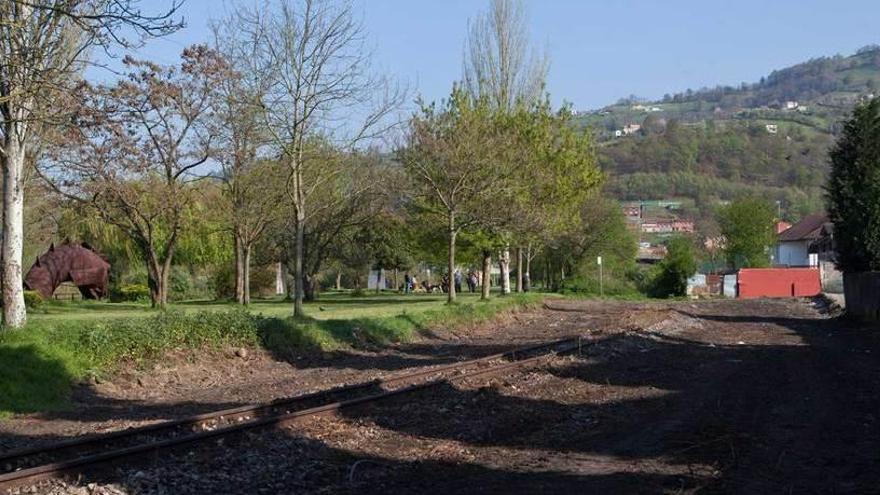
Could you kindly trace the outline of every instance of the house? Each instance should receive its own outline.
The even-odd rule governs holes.
[[[776,235],[780,234],[793,226],[789,223],[784,221],[779,221],[775,223]]]
[[[678,219],[672,220],[667,220],[652,220],[643,222],[641,226],[641,231],[645,233],[694,233],[694,222],[690,220],[682,220]]]
[[[765,127],[767,132],[771,134],[777,134],[778,130],[778,125],[776,124],[766,124]]]
[[[823,226],[829,222],[828,217],[824,214],[812,214],[805,217],[778,235],[777,244],[774,255],[774,264],[791,267],[799,267],[816,266],[818,261],[816,255],[810,256],[810,246],[820,238]]]
[[[635,133],[639,131],[642,125],[638,124],[627,124],[623,129],[623,134],[626,135],[630,135]]]
[[[799,105],[797,101],[786,101],[784,107],[787,110],[793,110],[797,109]]]

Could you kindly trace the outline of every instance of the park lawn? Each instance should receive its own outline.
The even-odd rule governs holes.
[[[356,297],[346,292],[323,293],[318,301],[304,303],[307,317],[318,320],[367,318],[392,316],[402,313],[417,313],[442,307],[446,301],[446,294],[403,294],[387,292],[377,294],[372,292]],[[114,303],[102,301],[58,302],[51,301],[29,314],[29,321],[35,323],[62,321],[88,321],[150,316],[156,314],[147,303]],[[252,313],[269,317],[286,318],[292,315],[294,303],[280,298],[254,299],[247,309]],[[240,308],[235,303],[223,301],[199,300],[171,303],[170,309],[190,313],[201,311],[220,311]],[[479,300],[479,294],[458,294],[459,303],[471,303]]]
[[[541,294],[520,294],[480,301],[477,295],[464,294],[455,305],[446,305],[444,295],[422,295],[379,294],[358,297],[342,293],[323,295],[320,301],[306,304],[306,318],[296,320],[288,316],[292,311],[292,303],[278,299],[256,301],[246,310],[234,304],[202,301],[175,304],[167,311],[152,310],[145,304],[94,302],[47,303],[32,314],[26,329],[0,332],[0,418],[13,414],[63,409],[73,385],[82,380],[111,374],[122,365],[146,366],[160,359],[169,351],[215,349],[233,346],[262,348],[282,358],[308,348],[333,349],[365,345],[380,346],[413,339],[418,333],[434,326],[452,327],[485,321],[501,312],[541,301]]]

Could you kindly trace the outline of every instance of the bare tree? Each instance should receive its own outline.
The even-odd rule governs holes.
[[[261,8],[241,12],[250,24],[249,32],[258,33],[256,54],[265,58],[261,65],[271,70],[272,83],[264,99],[266,127],[280,161],[288,168],[287,195],[294,211],[295,250],[292,260],[295,284],[294,315],[301,317],[304,283],[303,249],[306,226],[312,214],[311,203],[322,184],[333,179],[345,170],[341,163],[325,160],[325,154],[312,155],[311,140],[318,139],[331,143],[336,150],[343,152],[382,135],[391,125],[387,118],[403,103],[404,93],[374,74],[362,24],[356,18],[348,0],[276,0],[271,11]]]
[[[466,43],[463,75],[465,86],[472,95],[488,97],[494,106],[501,109],[510,109],[519,104],[530,104],[542,98],[550,61],[547,56],[538,54],[530,45],[526,11],[521,0],[492,0],[489,11],[482,14],[469,24],[469,35]]]
[[[198,169],[210,158],[211,130],[204,122],[213,89],[226,74],[225,66],[215,53],[202,45],[184,50],[180,67],[160,67],[152,63],[126,60],[132,71],[127,78],[110,87],[85,88],[78,117],[65,135],[65,140],[54,145],[40,169],[45,178],[61,193],[94,209],[103,220],[119,228],[136,246],[146,266],[153,306],[163,306],[167,303],[168,283],[172,262],[194,198],[191,182],[203,176]]]
[[[21,327],[27,322],[22,287],[23,214],[24,205],[26,154],[39,148],[37,139],[42,129],[64,121],[58,111],[64,107],[53,103],[70,88],[86,65],[91,48],[130,44],[125,35],[126,30],[135,37],[163,35],[180,27],[171,17],[179,5],[173,2],[168,11],[154,17],[141,12],[138,0],[5,0],[0,3],[0,165],[3,175],[2,283],[3,287],[3,324],[9,327]]]
[[[486,97],[498,110],[509,111],[520,105],[531,105],[542,98],[549,66],[548,56],[540,54],[531,46],[527,23],[528,18],[522,0],[492,0],[488,11],[469,24],[469,34],[465,48],[463,75],[465,87],[474,97]],[[502,294],[510,293],[510,247],[505,245],[499,257]],[[522,270],[518,265],[517,290],[523,286],[518,277]]]

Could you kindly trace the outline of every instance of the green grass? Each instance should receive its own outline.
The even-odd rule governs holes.
[[[506,310],[540,301],[543,297],[537,294],[513,295],[481,302],[476,295],[464,294],[455,305],[446,305],[443,295],[409,295],[385,294],[356,297],[346,294],[326,294],[317,302],[306,304],[306,318],[292,319],[292,303],[280,300],[257,301],[246,310],[229,303],[194,301],[172,305],[167,312],[156,311],[143,304],[94,302],[64,303],[48,302],[31,315],[26,329],[0,332],[0,416],[65,408],[72,385],[87,378],[105,376],[124,365],[147,366],[173,350],[196,351],[234,346],[261,347],[282,359],[307,348],[334,349],[356,346],[378,346],[411,340],[419,333],[436,326],[451,327],[485,321]]]

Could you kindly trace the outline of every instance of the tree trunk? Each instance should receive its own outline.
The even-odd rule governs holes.
[[[342,274],[340,269],[340,271],[337,271],[336,278],[336,288],[337,292],[342,290],[341,282],[341,278]]]
[[[505,247],[499,260],[499,264],[501,280],[501,288],[502,296],[511,293],[510,280],[510,253],[509,248]]]
[[[450,213],[449,220],[449,229],[448,234],[449,238],[448,255],[448,297],[447,299],[449,304],[455,302],[456,296],[454,282],[455,258],[455,250],[457,233],[455,229],[455,216]]]
[[[488,300],[490,296],[491,280],[491,251],[487,250],[483,250],[482,255],[482,277],[481,300]]]
[[[27,318],[23,289],[22,264],[22,256],[24,236],[23,227],[24,194],[23,173],[25,158],[25,150],[17,133],[13,130],[20,126],[13,123],[7,123],[6,148],[6,157],[2,158],[3,180],[2,284],[3,323],[6,328],[20,328],[25,325]]]
[[[146,254],[147,262],[148,285],[150,290],[151,304],[151,308],[162,307],[164,296],[164,287],[162,284],[162,269],[155,253],[151,250]]]
[[[242,240],[237,226],[233,235],[234,239],[235,278],[235,301],[239,304],[245,304],[244,279],[244,261]]]
[[[382,277],[383,279],[384,270],[383,268],[379,268],[376,270],[377,272],[376,289],[376,293],[379,294],[380,293],[382,288],[381,285]]]
[[[394,291],[399,291],[398,274],[398,268],[395,267],[393,270],[393,275]]]
[[[525,269],[523,275],[523,287],[525,292],[529,292],[531,287],[530,269],[531,259],[532,259],[531,252],[531,244],[528,243],[525,258]]]
[[[304,300],[310,302],[316,300],[317,290],[317,276],[314,274],[308,274],[304,276],[304,282],[303,286],[304,294]]]
[[[523,274],[523,253],[521,247],[517,247],[516,250],[517,263],[516,268],[517,272],[516,277],[516,292],[520,293],[524,292],[523,281],[524,281]]]
[[[250,262],[252,246],[245,244],[242,247],[243,254],[242,267],[242,299],[239,303],[246,305],[250,305]]]
[[[295,234],[296,236],[295,242],[294,271],[294,317],[300,317],[304,316],[303,303],[304,292],[303,281],[304,272],[303,274],[304,228],[304,216],[301,209],[297,209],[296,216]]]

